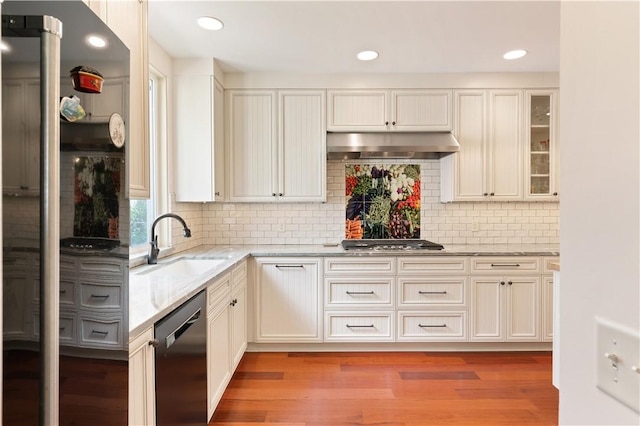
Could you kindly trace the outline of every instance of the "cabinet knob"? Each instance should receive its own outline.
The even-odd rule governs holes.
[[[277,194],[281,197],[283,196],[283,193],[281,193]]]
[[[153,339],[148,342],[149,346],[156,348],[158,347],[160,343],[158,339]]]
[[[500,285],[505,285],[505,283],[506,282],[502,281],[501,280]]]
[[[389,124],[389,122],[387,121],[385,121],[385,126],[388,126]]]
[[[490,196],[494,196],[495,194],[496,193],[492,192],[491,191]]]
[[[215,192],[215,196],[220,196],[220,192]]]
[[[394,122],[393,120],[392,125],[395,126],[396,124],[395,120]]]
[[[485,192],[484,194],[483,192],[483,196],[485,196],[485,197],[489,195],[489,194]]]
[[[508,281],[508,285],[512,285],[514,283],[512,281]]]
[[[230,304],[231,306],[235,306],[238,302],[238,301],[237,297],[236,299],[233,299]]]
[[[557,196],[558,194],[558,192],[554,192],[553,195],[553,196]]]
[[[272,193],[272,196],[275,197],[276,195],[276,193]]]

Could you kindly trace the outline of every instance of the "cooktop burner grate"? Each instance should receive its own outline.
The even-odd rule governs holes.
[[[342,240],[342,247],[346,250],[418,250],[440,250],[445,249],[443,245],[426,240],[412,240],[365,239],[361,240]]]

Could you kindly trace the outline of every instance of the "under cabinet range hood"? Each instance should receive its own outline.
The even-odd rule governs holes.
[[[327,132],[327,159],[331,160],[400,158],[413,159],[438,159],[444,156],[460,151],[460,145],[451,132],[406,132],[370,133],[339,133]]]

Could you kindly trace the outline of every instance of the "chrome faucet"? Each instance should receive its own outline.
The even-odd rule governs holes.
[[[151,229],[151,233],[150,252],[148,256],[148,264],[157,264],[158,255],[160,251],[158,247],[157,235],[155,235],[155,226],[161,219],[166,218],[173,218],[181,222],[183,229],[183,235],[188,238],[191,237],[191,231],[186,224],[183,218],[175,214],[168,213],[159,216],[155,220],[152,225]]]

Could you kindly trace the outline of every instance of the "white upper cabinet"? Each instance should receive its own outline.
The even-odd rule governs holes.
[[[327,130],[339,132],[356,131],[448,131],[452,130],[451,99],[452,95],[450,90],[428,90],[424,89],[400,90],[329,90],[328,95],[328,119]]]
[[[148,121],[149,111],[149,91],[147,9],[148,5],[146,0],[132,0],[126,1],[108,0],[105,7],[98,2],[90,1],[90,7],[100,14],[106,12],[107,24],[130,50],[130,78],[128,87],[129,101],[129,119],[126,123],[128,131],[127,139],[125,143],[127,152],[127,177],[129,193],[129,197],[146,199],[150,197],[149,131]]]
[[[325,95],[324,91],[312,90],[307,91],[297,90],[279,91],[279,161],[280,165],[279,172],[278,198],[284,201],[326,201],[326,158]]]
[[[498,201],[514,201],[522,199],[523,191],[522,184],[523,180],[522,163],[523,154],[522,143],[522,90],[489,90],[489,186],[483,195],[489,192],[490,199]]]
[[[229,90],[226,98],[227,126],[227,147],[229,162],[229,201],[265,202],[282,201],[324,201],[326,197],[326,135],[324,114],[325,106],[325,92],[320,90],[288,90],[279,92],[268,90]]]
[[[557,90],[525,90],[525,97],[525,164],[525,197],[529,200],[559,200],[558,157],[557,128]]]
[[[444,157],[441,161],[441,201],[514,201],[523,200],[523,180],[522,113],[522,90],[456,90],[454,95],[455,103],[455,123],[454,132],[461,146],[459,154]]]
[[[224,199],[224,89],[214,76],[213,60],[183,59],[174,61],[174,80],[173,78],[175,123],[175,144],[174,163],[176,171],[175,179],[176,202],[203,202],[220,201]]]
[[[2,108],[2,141],[3,193],[13,195],[38,195],[40,183],[39,179],[40,161],[40,85],[38,80],[30,79],[22,79],[18,80],[4,80],[2,86],[3,105],[11,105],[12,108]]]

